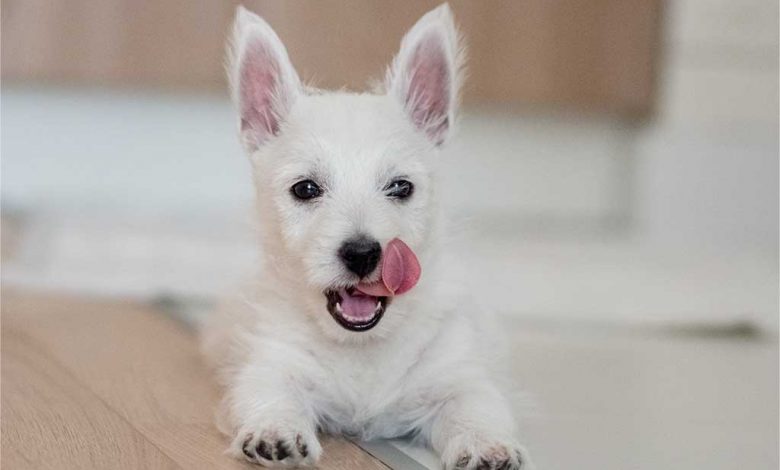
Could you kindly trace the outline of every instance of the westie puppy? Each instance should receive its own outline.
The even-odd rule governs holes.
[[[462,50],[449,6],[445,4],[424,15],[402,39],[400,50],[386,74],[383,90],[372,93],[315,90],[302,84],[279,38],[263,19],[239,6],[235,20],[228,62],[232,96],[239,114],[240,137],[253,166],[263,259],[261,272],[239,299],[229,303],[204,327],[204,348],[226,390],[217,424],[232,440],[230,451],[237,457],[268,466],[315,465],[322,452],[317,432],[340,434],[363,439],[411,436],[434,447],[446,469],[529,469],[532,463],[514,438],[515,429],[509,405],[489,377],[484,350],[493,348],[495,336],[484,331],[485,318],[455,301],[436,259],[442,237],[433,166],[453,129],[461,79]]]

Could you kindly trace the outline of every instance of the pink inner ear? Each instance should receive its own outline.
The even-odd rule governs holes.
[[[441,143],[449,124],[448,116],[450,95],[450,74],[447,59],[439,39],[435,34],[431,34],[421,42],[413,54],[409,68],[410,73],[409,86],[406,101],[411,113],[412,118],[416,126],[427,133],[436,143]]]
[[[248,45],[241,65],[239,90],[241,107],[241,131],[251,130],[255,135],[256,143],[260,143],[271,135],[275,135],[279,129],[279,120],[274,107],[274,98],[277,91],[279,68],[277,61],[268,51],[264,44],[258,41]]]

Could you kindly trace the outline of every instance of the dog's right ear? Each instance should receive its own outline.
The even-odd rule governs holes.
[[[242,142],[247,152],[252,153],[271,137],[277,135],[284,120],[301,90],[300,80],[289,59],[286,49],[277,35],[263,19],[239,5],[236,11],[231,39],[228,46],[227,69],[232,98],[239,112],[240,118],[240,131]]]

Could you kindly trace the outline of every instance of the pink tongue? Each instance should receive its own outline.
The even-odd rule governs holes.
[[[375,311],[377,306],[377,299],[372,296],[364,295],[360,292],[355,292],[351,295],[342,289],[340,293],[342,299],[340,303],[343,313],[349,317],[363,319],[367,319],[371,317]]]
[[[390,296],[403,294],[415,286],[421,276],[421,267],[413,251],[400,239],[396,238],[389,242],[384,251],[382,262],[381,280],[371,284],[358,284],[357,289],[366,294],[374,296]]]

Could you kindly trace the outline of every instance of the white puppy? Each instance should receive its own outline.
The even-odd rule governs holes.
[[[458,97],[462,50],[449,6],[445,4],[423,16],[402,40],[400,51],[388,70],[383,91],[375,93],[325,92],[303,86],[279,38],[263,19],[240,7],[235,20],[228,65],[233,98],[239,113],[241,139],[253,165],[263,260],[261,272],[241,298],[227,304],[203,330],[204,349],[226,390],[219,420],[220,429],[232,437],[231,451],[235,456],[268,466],[314,465],[321,454],[317,431],[366,439],[411,436],[429,444],[440,454],[445,468],[529,469],[530,461],[515,439],[513,417],[506,401],[489,377],[483,350],[494,347],[494,335],[484,331],[486,319],[454,301],[436,258],[442,235],[432,167],[453,128]],[[382,281],[392,239],[405,241],[395,259],[407,276],[418,258],[423,271],[419,282],[402,295],[368,295],[355,288]]]

